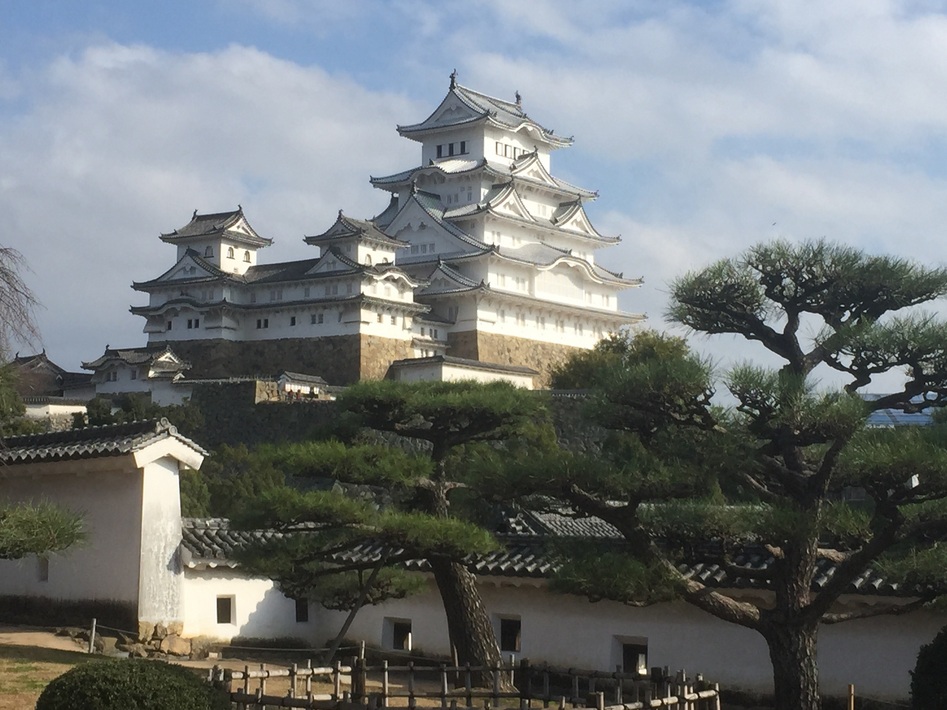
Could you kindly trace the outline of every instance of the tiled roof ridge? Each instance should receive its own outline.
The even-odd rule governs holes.
[[[3,440],[3,449],[8,450],[46,445],[69,444],[98,440],[105,438],[116,439],[131,437],[135,440],[166,432],[174,434],[178,431],[166,418],[138,420],[117,424],[109,424],[35,434],[31,434],[9,437]]]

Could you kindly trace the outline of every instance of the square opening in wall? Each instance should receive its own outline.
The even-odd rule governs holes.
[[[412,648],[412,624],[410,619],[401,619],[388,617],[384,619],[383,634],[383,646],[391,650],[410,651]]]

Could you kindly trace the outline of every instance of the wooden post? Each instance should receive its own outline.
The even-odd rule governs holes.
[[[525,691],[525,706],[527,709],[531,707],[532,693],[532,677],[530,671],[530,664],[528,658],[521,658],[519,666],[520,683],[524,689],[521,693],[521,698]]]
[[[341,662],[337,659],[334,663],[333,672],[333,691],[334,699],[337,703],[341,698]]]
[[[616,682],[615,695],[615,705],[623,705],[623,688],[622,665],[617,665],[616,668],[615,678]]]
[[[579,678],[577,673],[575,673],[570,667],[569,672],[572,678],[572,696],[571,701],[574,707],[579,701]]]
[[[382,661],[382,699],[381,701],[382,707],[388,707],[389,703],[390,688],[389,679],[388,659]]]
[[[604,692],[596,692],[594,695],[595,700],[595,704],[596,710],[604,710],[605,706],[605,696]]]
[[[466,676],[465,677],[465,684],[466,706],[468,708],[472,707],[472,681],[471,666],[468,661],[465,665]]]
[[[855,710],[855,689],[853,684],[848,684],[848,710]]]
[[[290,673],[291,681],[288,695],[292,698],[297,697],[298,689],[298,665],[294,662],[291,667]]]
[[[448,673],[446,664],[442,663],[440,666],[440,688],[441,708],[447,709],[447,701],[449,689],[448,686]]]
[[[548,663],[543,665],[543,708],[548,708],[550,703],[550,676]]]
[[[413,710],[417,707],[415,693],[415,677],[414,662],[409,660],[408,667],[408,707]]]
[[[261,694],[265,694],[266,690],[266,683],[267,677],[265,664],[261,662],[260,667],[261,672],[260,687]]]
[[[245,665],[244,672],[244,677],[243,692],[248,695],[250,691],[250,672],[249,665]]]
[[[94,643],[96,632],[97,620],[93,616],[92,620],[90,634],[88,649],[88,653],[91,654],[94,652]]]
[[[500,708],[500,699],[499,694],[501,685],[500,681],[503,673],[502,659],[499,665],[492,674],[493,703],[493,707]]]

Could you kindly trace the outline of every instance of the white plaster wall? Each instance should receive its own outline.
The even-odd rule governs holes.
[[[0,595],[29,595],[71,600],[115,600],[138,604],[138,577],[136,572],[139,559],[141,520],[141,474],[133,468],[110,472],[87,473],[86,461],[59,464],[60,474],[42,474],[28,478],[4,476],[0,481],[0,498],[15,501],[48,500],[81,514],[87,535],[83,543],[63,552],[49,556],[49,581],[38,581],[37,560],[33,557],[18,561],[0,560]]]
[[[616,637],[647,637],[649,665],[702,673],[708,679],[727,687],[772,692],[772,671],[766,646],[759,633],[722,621],[681,601],[639,609],[612,602],[591,603],[579,597],[555,594],[530,586],[512,587],[481,584],[482,595],[490,617],[511,616],[522,619],[521,657],[560,666],[612,671],[621,661]],[[821,628],[819,660],[822,691],[840,696],[852,682],[860,695],[883,698],[907,698],[910,676],[920,645],[928,642],[947,621],[947,617],[918,612],[904,617],[867,620]],[[361,610],[348,634],[350,640],[365,639],[368,644],[381,645],[385,617],[411,620],[413,648],[448,655],[446,620],[437,591],[431,589],[424,594]],[[343,623],[344,614],[322,610],[318,612],[329,634]]]
[[[140,570],[138,605],[140,620],[154,622],[183,621],[182,576],[179,553],[182,536],[178,461],[165,457],[146,465],[142,473],[142,498]]]
[[[533,385],[532,376],[523,374],[493,372],[476,368],[471,368],[445,363],[438,363],[434,362],[394,368],[395,380],[407,382],[432,381],[473,381],[482,383],[498,381],[505,381],[522,388],[531,389]]]
[[[325,631],[325,627],[320,625],[320,616],[312,607],[309,622],[299,623],[295,621],[295,602],[287,598],[276,588],[271,580],[246,577],[228,568],[221,567],[213,569],[186,569],[184,577],[184,635],[189,637],[200,636],[227,639],[239,636],[275,638],[280,637],[293,637],[305,639],[318,646],[335,630]],[[217,624],[217,596],[233,596],[235,624]]]

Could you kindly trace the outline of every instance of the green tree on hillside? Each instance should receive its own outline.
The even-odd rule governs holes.
[[[709,402],[715,386],[708,363],[686,352],[661,355],[653,349],[604,365],[596,381],[595,419],[623,435],[612,444],[613,462],[592,464],[559,453],[555,462],[536,460],[513,471],[505,482],[522,493],[544,491],[576,510],[609,521],[627,541],[626,554],[587,554],[564,568],[565,584],[586,593],[644,602],[677,596],[722,619],[759,632],[769,648],[777,709],[814,710],[820,706],[816,656],[818,626],[879,614],[906,612],[944,592],[944,548],[936,543],[947,531],[947,454],[941,430],[866,430],[867,415],[885,407],[908,412],[947,405],[947,326],[912,309],[947,293],[947,272],[820,241],[797,245],[780,242],[756,246],[737,258],[722,260],[673,283],[669,316],[700,334],[733,334],[761,345],[782,362],[775,369],[746,363],[733,368],[722,380],[736,404],[717,410]],[[773,593],[771,606],[761,607],[681,576],[675,565],[680,555],[695,554],[698,543],[715,546],[715,558],[731,576],[764,585]],[[840,610],[835,602],[872,565],[915,586],[919,599],[910,605],[877,605],[857,611]],[[721,506],[706,502],[716,479],[758,501],[753,506]],[[733,553],[750,540],[766,549],[773,558],[765,570],[735,564]],[[860,396],[878,375],[903,372],[905,382],[889,394],[868,400]],[[835,564],[834,576],[817,590],[813,586],[817,565],[827,560]],[[843,490],[864,489],[869,505],[844,504]],[[838,388],[819,388],[816,376],[834,373]]]

